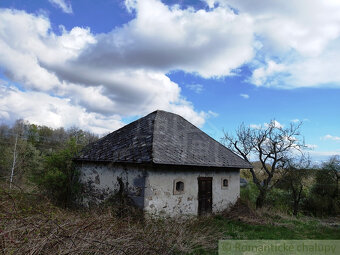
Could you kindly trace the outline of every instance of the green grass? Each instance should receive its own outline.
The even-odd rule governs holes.
[[[210,220],[209,224],[213,224],[216,228],[217,231],[222,231],[224,238],[222,239],[255,240],[259,239],[276,240],[291,240],[312,239],[316,240],[329,239],[340,239],[340,227],[323,226],[318,219],[303,217],[299,219],[279,219],[275,217],[269,218],[269,222],[272,222],[272,218],[275,218],[275,224],[256,224],[256,225],[243,222],[237,220],[227,219],[221,216],[215,216]],[[210,250],[196,249],[193,254],[217,254],[217,250]]]
[[[329,227],[321,225],[321,223],[316,220],[286,220],[277,222],[278,225],[267,224],[263,225],[253,225],[248,223],[225,219],[217,216],[213,221],[216,226],[222,230],[226,238],[231,239],[340,239],[340,227]]]

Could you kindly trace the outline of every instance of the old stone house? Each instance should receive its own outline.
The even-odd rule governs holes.
[[[172,113],[158,110],[129,124],[91,144],[83,150],[76,160],[81,173],[81,180],[85,186],[83,203],[88,204],[101,202],[116,192],[124,190],[133,201],[135,205],[152,214],[179,215],[194,215],[212,212],[217,212],[225,209],[237,200],[240,190],[240,169],[253,167],[245,161],[182,117]]]

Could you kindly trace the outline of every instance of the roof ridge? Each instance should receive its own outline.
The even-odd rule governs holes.
[[[153,120],[152,126],[152,130],[151,134],[152,132],[151,148],[151,162],[154,163],[155,163],[154,158],[154,142],[155,130],[156,120],[158,115],[160,111],[161,110],[157,110],[152,113],[155,113],[155,118]]]

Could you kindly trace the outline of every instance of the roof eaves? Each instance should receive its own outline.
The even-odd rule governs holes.
[[[165,165],[183,167],[199,167],[216,168],[227,168],[244,169],[251,169],[253,168],[252,165],[244,166],[246,165],[217,165],[209,164],[211,165],[205,164],[181,164],[169,162],[158,162],[153,160],[152,163],[155,165]]]

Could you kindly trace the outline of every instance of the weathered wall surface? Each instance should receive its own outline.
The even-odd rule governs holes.
[[[80,179],[84,186],[84,195],[82,203],[85,205],[97,204],[102,202],[110,196],[117,193],[122,188],[124,188],[125,192],[130,196],[138,207],[143,208],[144,204],[145,170],[134,166],[126,166],[114,164],[103,164],[83,162],[78,164],[78,168],[81,173]],[[124,187],[121,187],[122,183]]]
[[[212,177],[212,195],[213,203],[212,208],[213,212],[218,212],[227,208],[236,201],[240,193],[240,177],[239,170],[211,171],[194,171],[190,170],[186,171],[179,171],[149,170],[146,180],[144,210],[149,213],[154,214],[162,214],[171,216],[182,215],[198,215],[198,177]],[[182,194],[174,195],[174,180],[180,180],[184,182],[184,191]],[[228,188],[222,188],[222,179],[224,179],[227,178],[229,182]]]
[[[133,200],[135,204],[150,214],[156,214],[173,216],[180,215],[198,215],[198,177],[212,177],[212,199],[213,203],[212,208],[213,212],[218,212],[227,208],[239,198],[240,188],[240,175],[238,170],[211,171],[181,170],[152,170],[130,165],[105,164],[91,163],[84,162],[77,166],[81,172],[81,181],[84,185],[84,194],[83,205],[97,204],[103,201],[120,190],[122,182],[123,187],[127,193]],[[184,191],[177,195],[174,191],[175,180],[179,180],[184,182]],[[222,188],[222,179],[228,179],[229,183],[228,188]]]

